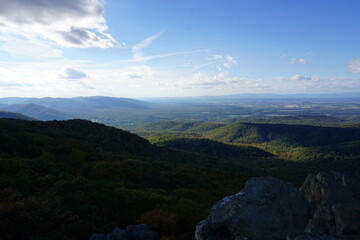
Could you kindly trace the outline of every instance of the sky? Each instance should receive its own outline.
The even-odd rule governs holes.
[[[149,97],[206,96],[246,93],[275,93],[282,94],[360,92],[360,0],[183,0],[179,1],[159,0],[0,0],[0,97],[65,97],[84,96]]]

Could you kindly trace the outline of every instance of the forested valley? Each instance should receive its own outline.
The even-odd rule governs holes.
[[[355,127],[322,127],[298,125],[241,123],[229,124],[194,122],[166,122],[141,124],[131,131],[146,138],[143,138],[123,130],[84,120],[50,121],[46,122],[9,119],[0,119],[0,219],[0,239],[88,239],[91,234],[97,232],[109,232],[116,226],[125,227],[130,224],[146,223],[164,239],[192,239],[195,225],[207,216],[212,205],[225,196],[238,192],[249,177],[271,175],[299,186],[307,174],[326,170],[338,170],[359,178],[359,159],[360,129]]]

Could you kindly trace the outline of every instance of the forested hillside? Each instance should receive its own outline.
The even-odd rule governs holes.
[[[149,223],[157,232],[172,239],[187,239],[192,238],[195,224],[206,215],[211,204],[227,194],[233,193],[240,189],[247,178],[235,165],[210,157],[171,150],[154,146],[144,139],[124,131],[110,127],[81,120],[43,122],[2,119],[0,123],[0,206],[0,233],[1,239],[87,239],[93,232],[110,232],[114,226],[125,226],[138,223]]]
[[[138,136],[119,129],[83,120],[53,121],[47,122],[0,119],[0,225],[0,239],[86,239],[95,232],[109,232],[116,226],[125,227],[130,224],[147,223],[165,239],[192,239],[195,225],[208,214],[210,206],[223,197],[238,192],[250,176],[272,175],[299,185],[309,173],[327,170],[338,170],[359,177],[359,129],[313,128],[295,126],[293,136],[290,127],[278,125],[271,126],[251,124],[233,125],[190,123],[162,123],[171,129],[157,127],[157,131],[145,132],[152,143]],[[191,138],[164,136],[164,134],[208,136],[219,141],[200,138]]]
[[[161,139],[162,136],[168,136],[187,138],[197,138],[213,140],[228,144],[236,145],[240,147],[251,146],[259,148],[271,153],[277,158],[303,165],[302,169],[315,167],[317,169],[337,169],[351,174],[355,176],[360,176],[360,152],[356,149],[360,149],[360,128],[356,127],[323,127],[303,125],[271,124],[240,123],[226,124],[195,122],[160,122],[139,124],[132,131],[151,140]],[[264,163],[258,165],[264,168]],[[253,165],[252,169],[257,166]],[[180,145],[179,149],[183,149]]]
[[[139,124],[133,131],[143,135],[190,135],[199,136],[219,141],[230,143],[269,143],[298,146],[317,146],[331,144],[335,144],[350,141],[359,140],[360,136],[360,128],[352,128],[322,127],[302,125],[272,124],[241,123],[225,124],[212,123],[192,122],[171,122],[160,122]]]

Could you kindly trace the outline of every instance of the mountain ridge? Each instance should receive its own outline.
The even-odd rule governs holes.
[[[0,98],[0,103],[5,104],[35,104],[54,109],[59,111],[70,112],[94,110],[99,110],[116,108],[125,109],[145,109],[149,108],[146,102],[140,101],[135,99],[127,98],[118,98],[98,96],[91,97],[84,97],[62,98],[54,98],[50,97],[38,98],[19,98],[15,97],[7,98]]]
[[[0,107],[1,110],[3,110],[11,112],[15,112],[30,116],[36,119],[47,121],[50,120],[64,120],[69,119],[72,117],[71,116],[63,112],[58,111],[41,105],[30,103],[20,104],[6,105],[2,107]]]
[[[169,121],[163,122],[146,123],[140,124],[132,129],[132,131],[141,135],[148,136],[147,132],[154,135],[165,135],[186,136],[191,135],[227,143],[263,143],[275,141],[301,146],[314,145],[324,145],[332,143],[339,143],[346,140],[358,140],[360,135],[360,128],[326,127],[304,125],[284,124],[249,123],[232,123],[228,124],[216,123],[192,122],[184,122]]]
[[[4,118],[7,119],[11,119],[28,120],[36,120],[36,119],[21,113],[19,113],[8,111],[0,111],[0,119]]]

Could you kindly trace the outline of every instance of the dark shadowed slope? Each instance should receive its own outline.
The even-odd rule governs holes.
[[[150,140],[159,146],[167,147],[173,149],[185,151],[202,154],[224,159],[245,159],[261,157],[272,157],[273,155],[261,149],[251,146],[239,146],[231,145],[207,139],[195,138],[182,138],[174,137],[168,136],[170,137],[160,137]]]
[[[204,217],[212,202],[216,201],[225,195],[235,192],[244,182],[246,178],[236,166],[223,163],[219,165],[214,158],[172,150],[151,145],[148,141],[128,132],[83,120],[53,121],[47,122],[0,119],[0,220],[0,238],[9,239],[30,239],[77,240],[88,239],[93,232],[109,232],[116,226],[122,227],[140,222],[149,224],[164,237],[175,239],[192,239],[195,224]]]
[[[43,151],[48,151],[47,147],[53,145],[54,141],[47,143],[46,139],[50,138],[61,142],[66,139],[77,141],[81,141],[81,144],[86,145],[94,150],[98,148],[102,150],[116,153],[142,155],[144,154],[148,156],[152,147],[148,141],[135,135],[122,130],[111,127],[107,127],[101,124],[93,123],[89,121],[83,120],[53,121],[46,122],[36,121],[32,122],[22,121],[0,121],[0,130],[6,134],[1,137],[2,143],[3,141],[2,151],[7,151],[17,146],[17,150],[26,149],[31,142],[34,144],[38,144],[38,148],[43,148]],[[23,134],[24,138],[18,138]],[[10,140],[14,138],[14,142]]]

